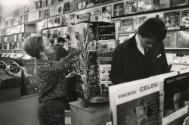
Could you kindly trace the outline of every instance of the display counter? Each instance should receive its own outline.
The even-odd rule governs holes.
[[[96,104],[90,105],[86,108],[83,107],[83,105],[82,101],[78,100],[77,101],[71,102],[70,105],[71,117],[71,121],[72,125],[109,125],[111,120],[111,117],[110,112],[109,105],[108,103],[104,104]]]
[[[27,96],[23,96],[17,99],[1,102],[0,103],[0,125],[39,125],[37,113],[38,99],[37,93],[33,95]]]

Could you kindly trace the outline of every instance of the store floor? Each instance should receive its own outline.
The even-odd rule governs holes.
[[[37,95],[33,95],[33,96],[24,97],[19,99],[13,100],[12,101],[0,102],[0,125],[39,125],[39,123],[37,115],[38,100],[38,96]],[[71,115],[70,111],[66,111],[65,116],[65,125],[71,125]]]

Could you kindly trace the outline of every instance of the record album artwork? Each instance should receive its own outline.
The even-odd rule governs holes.
[[[78,0],[71,0],[70,2],[71,6],[70,10],[73,11],[73,10],[77,10],[78,8]]]
[[[164,115],[163,124],[166,125],[187,125],[186,122],[188,121],[189,117],[188,109],[189,103],[189,74],[187,73],[185,74],[183,74],[168,78],[164,81]]]
[[[63,12],[66,13],[70,11],[70,2],[66,2],[65,4],[64,2]]]
[[[58,6],[57,4],[57,10],[56,10],[58,15],[63,13],[63,4],[59,4]]]
[[[124,18],[126,19],[122,19],[121,22],[121,33],[132,32],[133,30],[133,24],[134,26],[133,22],[133,18]]]
[[[117,106],[117,112],[118,124],[116,125],[160,125],[160,110],[159,97],[159,93],[157,92],[141,98],[139,99],[134,100],[130,102],[124,103]]]
[[[177,48],[177,32],[175,31],[171,32],[168,32],[164,40],[163,39],[164,45],[164,47],[169,48]]]
[[[151,0],[138,0],[138,10],[139,12],[144,11],[148,11],[153,9],[153,1]]]
[[[107,22],[105,21],[109,22],[111,20],[112,12],[112,5],[110,5],[102,7],[102,15],[103,21]]]
[[[170,6],[183,6],[188,4],[188,0],[170,0]]]
[[[127,14],[136,13],[138,8],[137,0],[126,0],[125,3],[125,7],[124,11],[125,9],[125,14]]]
[[[122,3],[117,3],[113,5],[113,15],[114,17],[119,16],[125,15],[124,14],[124,2],[120,2]]]
[[[164,13],[164,18],[165,24],[169,31],[170,28],[171,29],[178,29],[180,25],[180,11],[171,11],[173,12],[168,12]]]
[[[189,30],[186,30],[182,31],[178,31],[177,34],[178,34],[177,39],[177,47],[180,48],[188,48],[189,46]]]
[[[189,27],[189,9],[185,10],[181,10],[181,26],[188,27]]]

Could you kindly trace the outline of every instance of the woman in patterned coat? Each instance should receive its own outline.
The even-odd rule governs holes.
[[[40,125],[65,125],[65,104],[66,94],[64,80],[65,82],[65,71],[66,73],[68,69],[71,69],[71,65],[75,62],[80,52],[79,50],[71,48],[69,51],[67,56],[59,61],[49,61],[47,55],[53,53],[53,49],[51,44],[50,43],[49,39],[41,37],[42,36],[33,36],[26,39],[23,44],[23,49],[24,47],[25,52],[31,56],[36,58],[36,75],[39,80],[40,93],[39,94],[39,104],[38,113]]]

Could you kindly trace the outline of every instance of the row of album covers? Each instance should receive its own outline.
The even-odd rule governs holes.
[[[168,73],[143,79],[117,85],[110,86],[109,90],[110,102],[110,106],[112,117],[112,121],[113,125],[189,125],[189,70],[185,71]]]

